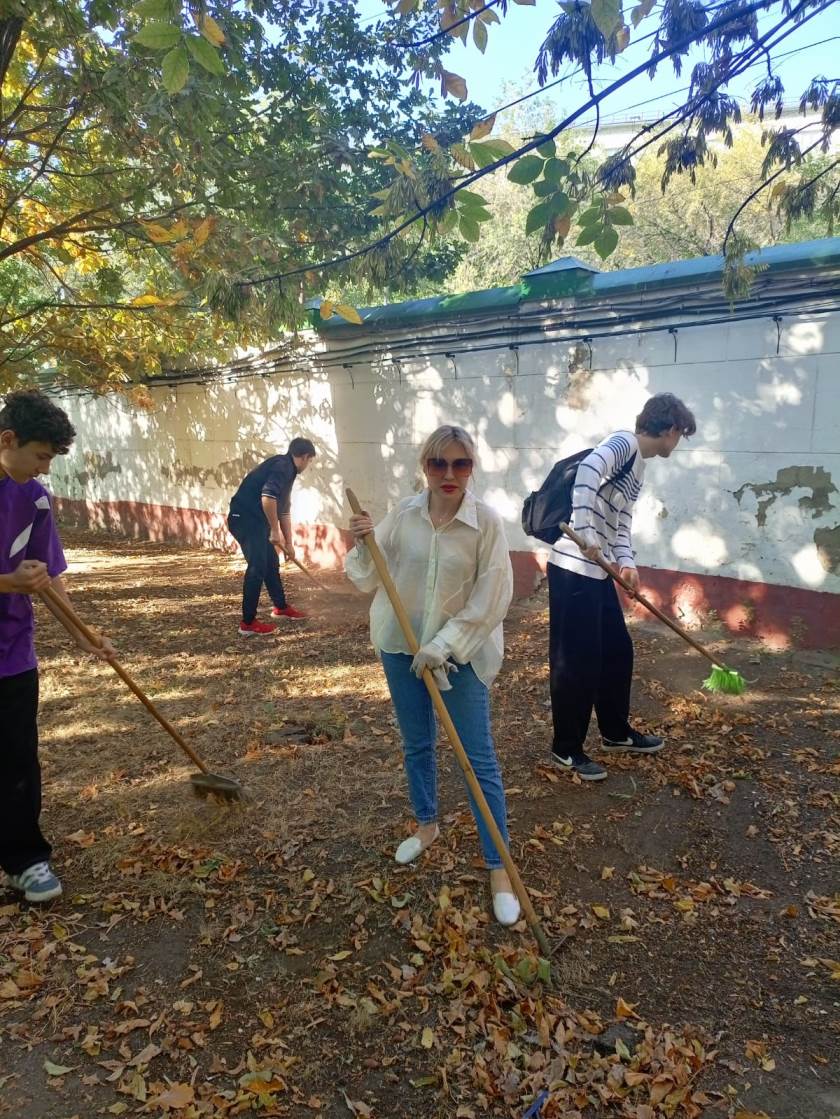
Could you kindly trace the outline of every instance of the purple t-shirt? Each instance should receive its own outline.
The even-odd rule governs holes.
[[[66,570],[67,565],[55,526],[49,496],[45,488],[35,480],[20,484],[5,476],[0,479],[0,574],[10,574],[26,559],[45,562],[49,573],[53,578]],[[35,668],[37,664],[34,646],[34,615],[30,595],[0,593],[0,678],[16,675]]]

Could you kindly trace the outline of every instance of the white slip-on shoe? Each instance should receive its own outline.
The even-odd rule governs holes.
[[[500,925],[511,926],[517,923],[521,916],[521,908],[517,897],[511,893],[501,891],[492,895],[494,916]]]
[[[416,833],[405,840],[398,847],[394,856],[396,862],[401,865],[406,865],[416,860],[422,852],[436,840],[439,836],[439,827],[436,825],[434,834],[428,842],[424,844]]]

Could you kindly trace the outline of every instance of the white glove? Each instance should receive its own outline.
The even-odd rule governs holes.
[[[433,640],[419,649],[412,660],[411,671],[421,679],[426,668],[430,670],[438,686],[441,691],[451,690],[452,686],[448,678],[448,672],[458,672],[457,666],[447,660],[447,655],[441,647]]]

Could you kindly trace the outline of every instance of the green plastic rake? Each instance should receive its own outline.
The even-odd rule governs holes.
[[[594,561],[604,570],[626,591],[629,596],[637,601],[675,632],[692,647],[711,662],[713,670],[701,686],[710,692],[739,695],[744,692],[746,685],[744,678],[737,671],[720,664],[710,651],[692,637],[677,623],[668,617],[646,598],[632,588],[615,567],[601,557],[594,557]],[[559,527],[562,533],[571,539],[583,550],[587,543],[568,525],[561,523]]]

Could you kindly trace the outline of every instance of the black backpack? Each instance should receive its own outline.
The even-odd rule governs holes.
[[[548,544],[554,544],[561,535],[559,527],[560,522],[569,524],[572,513],[572,497],[575,479],[579,465],[595,448],[588,448],[557,462],[538,490],[531,493],[524,502],[521,519],[524,532]],[[619,481],[632,471],[636,457],[635,452],[616,474],[602,483],[598,493],[607,485]]]

